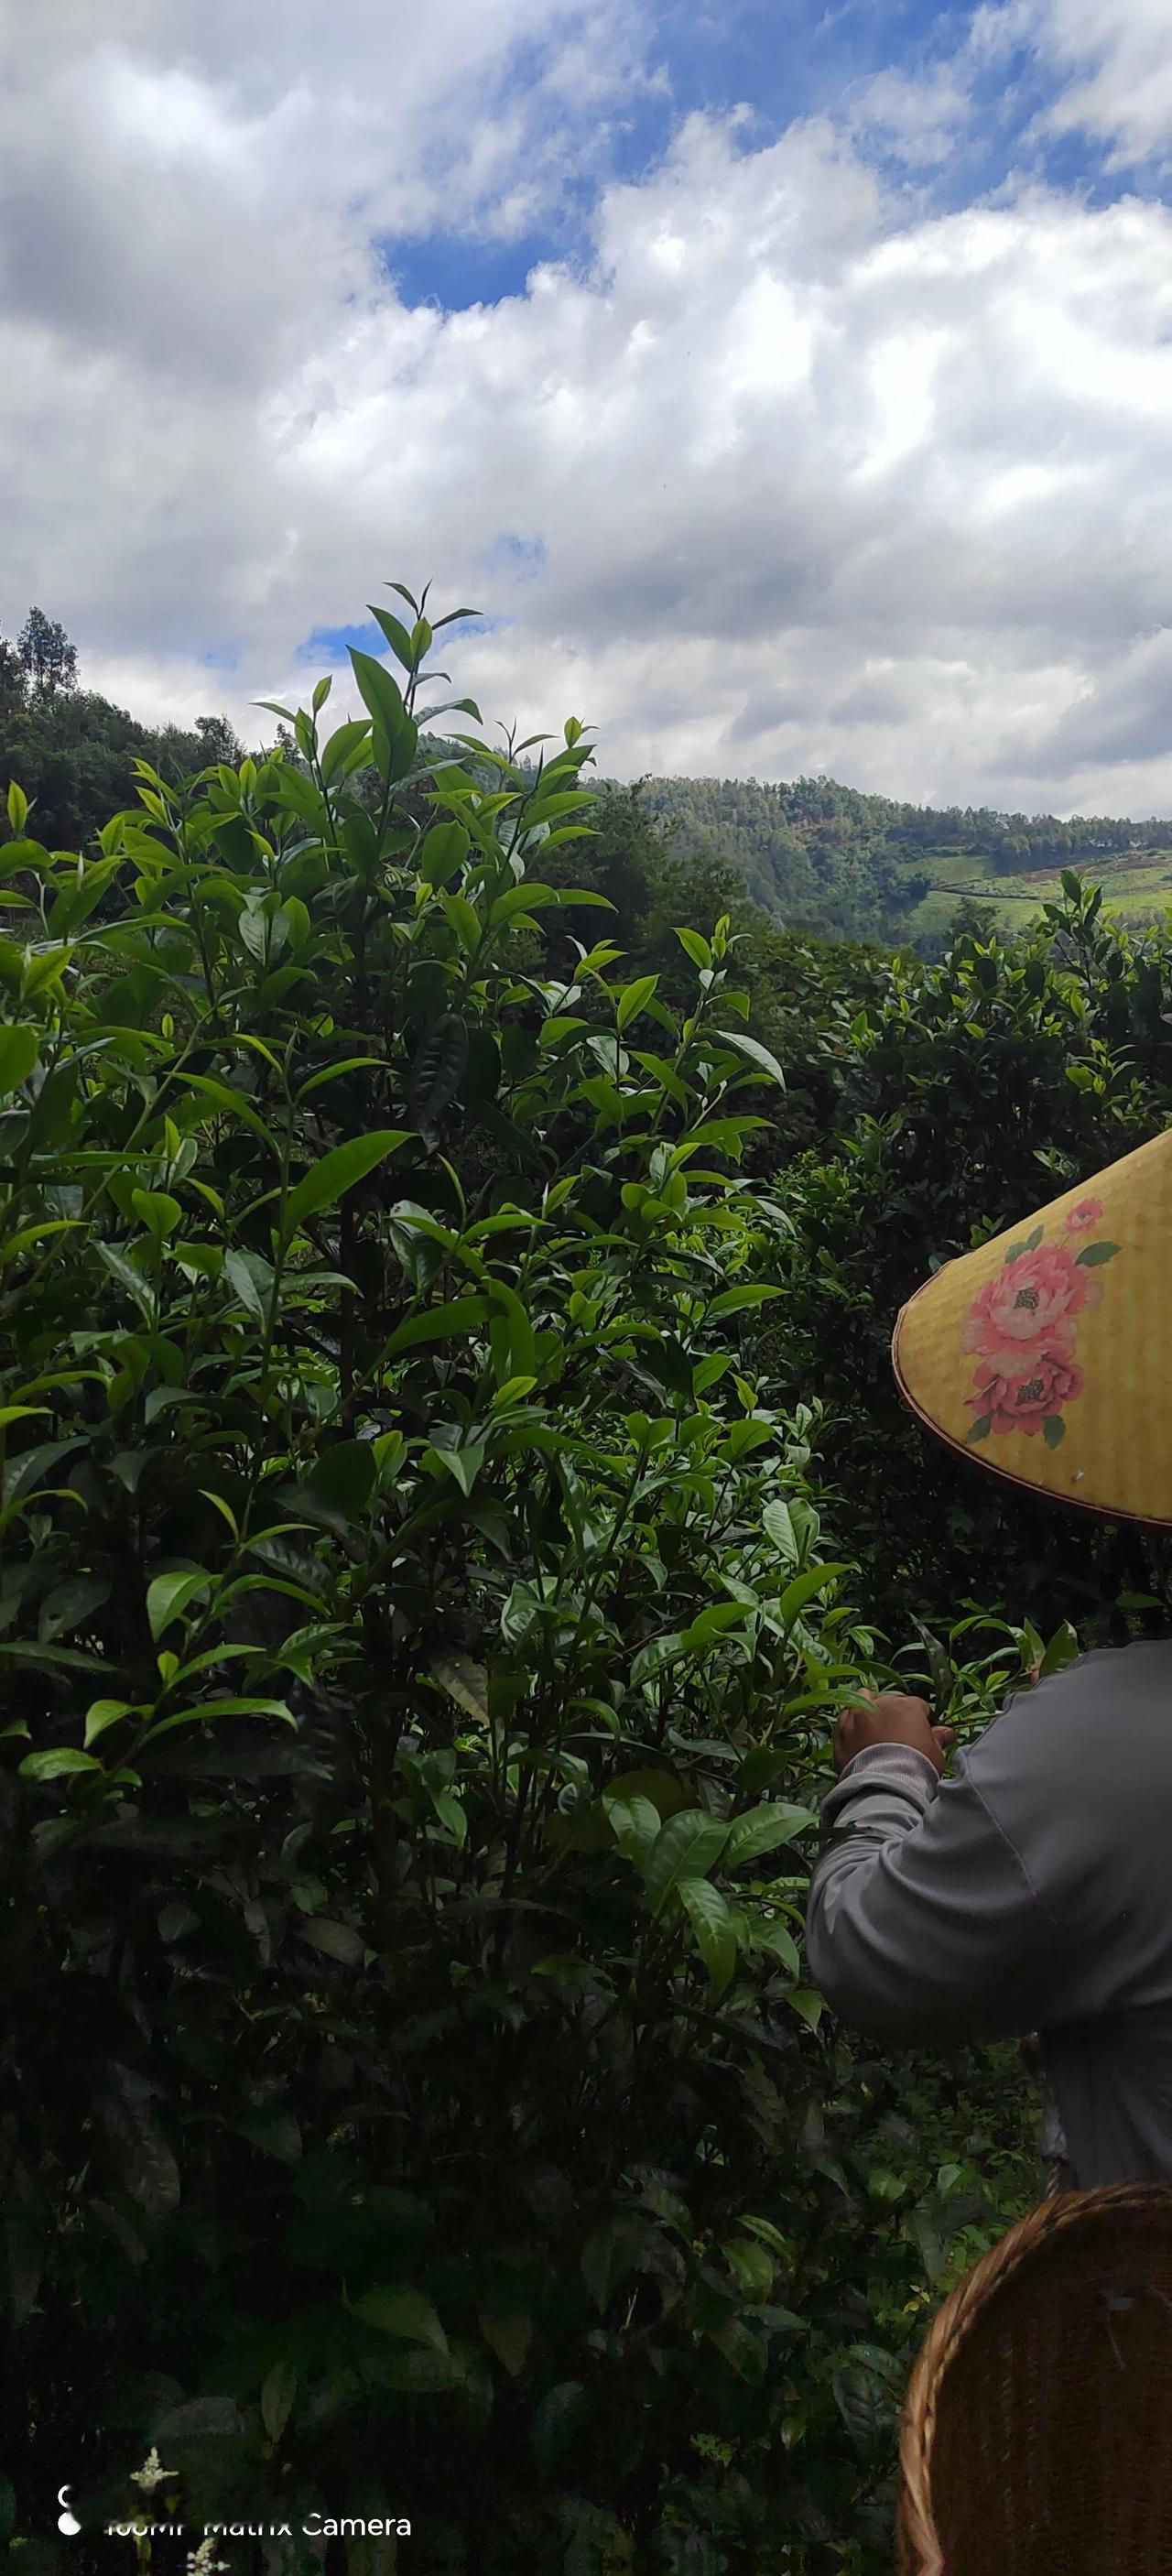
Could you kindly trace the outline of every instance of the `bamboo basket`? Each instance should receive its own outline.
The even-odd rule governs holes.
[[[1172,2183],[1126,2183],[1050,2197],[1006,2234],[940,2308],[929,2330],[911,2376],[901,2424],[897,2563],[900,2576],[1125,2576],[1172,2576]]]

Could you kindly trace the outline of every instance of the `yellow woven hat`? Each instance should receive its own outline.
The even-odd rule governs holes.
[[[1107,1517],[1172,1526],[1172,1133],[1172,1127],[1014,1227],[941,1268],[900,1310],[891,1355],[901,1392],[913,1412],[937,1437],[1014,1482]]]

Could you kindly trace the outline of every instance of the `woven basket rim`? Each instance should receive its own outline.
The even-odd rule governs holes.
[[[1172,2224],[1172,2180],[1125,2182],[1055,2194],[1025,2215],[980,2260],[940,2307],[924,2338],[909,2381],[901,2417],[899,2449],[901,2480],[899,2534],[905,2576],[946,2576],[945,2561],[932,2513],[931,2478],[938,2392],[949,2366],[997,2293],[1043,2245],[1075,2228],[1092,2230],[1098,2221],[1121,2215],[1140,2219],[1160,2213]]]

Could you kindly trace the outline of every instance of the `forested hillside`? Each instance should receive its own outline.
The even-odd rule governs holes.
[[[33,606],[15,640],[0,636],[0,793],[12,778],[19,780],[34,809],[37,834],[49,848],[84,848],[116,809],[132,800],[136,792],[135,759],[147,760],[171,782],[211,761],[242,759],[244,750],[224,716],[204,716],[189,730],[173,725],[152,728],[79,683],[77,650],[60,625]]]
[[[1085,818],[1067,821],[969,808],[932,809],[856,791],[824,777],[774,783],[738,779],[647,777],[633,790],[602,778],[596,784],[625,807],[633,794],[677,860],[723,866],[761,909],[783,925],[827,937],[905,945],[936,958],[958,925],[1024,929],[1054,895],[1064,866],[1101,878],[1108,907],[1135,928],[1161,916],[1172,899],[1172,822]],[[135,758],[147,759],[170,785],[207,762],[239,762],[244,750],[224,715],[201,716],[190,732],[174,725],[152,729],[78,683],[78,654],[63,628],[33,607],[15,640],[0,639],[0,783],[17,776],[33,802],[38,833],[48,847],[84,846],[135,792]],[[297,759],[294,737],[282,719],[275,738]],[[425,735],[431,757],[440,757],[453,746]],[[357,781],[355,793],[377,796],[377,781]],[[255,731],[269,740],[274,732],[258,712]]]
[[[1172,897],[1172,824],[1089,818],[1068,821],[975,809],[921,807],[855,791],[822,777],[778,784],[736,779],[649,778],[640,785],[644,806],[668,827],[679,855],[718,854],[738,869],[755,900],[787,922],[829,935],[903,941],[936,955],[964,894],[990,906],[1004,926],[1020,926],[1056,888],[1049,880],[1064,867],[1101,872],[1111,900],[1136,921],[1157,914]]]
[[[411,628],[379,612],[394,664],[353,656],[363,717],[331,726],[327,676],[269,753],[170,776],[154,762],[79,854],[45,845],[18,779],[0,852],[10,935],[0,939],[0,1447],[0,1869],[5,1893],[0,2318],[8,2390],[0,2511],[29,2576],[64,2576],[84,2544],[45,2533],[64,2470],[86,2533],[159,2511],[292,2528],[333,2499],[388,2524],[328,2563],[376,2576],[887,2576],[898,2403],[931,2306],[1036,2194],[1032,2091],[1010,2046],[928,2058],[850,2038],[808,1983],[801,1936],[835,1709],[862,1687],[922,1688],[962,1739],[1083,1646],[1158,1632],[1165,1615],[1140,1534],[1055,1513],[927,1440],[900,1407],[887,1356],[893,1315],[930,1269],[1162,1129],[1172,1113],[1172,945],[1165,927],[1134,938],[1074,876],[1028,937],[953,940],[937,961],[771,923],[726,863],[673,856],[637,793],[591,794],[584,727],[568,717],[539,771],[470,739],[430,742],[415,725],[434,628],[413,600]],[[321,2567],[295,2536],[262,2563],[289,2576]]]

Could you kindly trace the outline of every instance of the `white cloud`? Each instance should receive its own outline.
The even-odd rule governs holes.
[[[892,67],[858,84],[848,95],[848,120],[853,131],[863,138],[873,137],[910,169],[934,167],[946,155],[968,123],[971,103],[964,87],[963,55],[955,61],[935,62],[918,75]]]
[[[1172,627],[1172,541],[1166,425],[1172,400],[1172,214],[1138,195],[1093,212],[1064,191],[1029,185],[947,215],[868,165],[869,134],[903,134],[910,168],[959,113],[952,75],[885,76],[850,103],[847,125],[810,118],[754,151],[743,120],[690,115],[661,169],[600,194],[591,261],[541,263],[522,297],[448,314],[403,306],[371,243],[406,226],[467,225],[495,238],[555,215],[564,180],[593,166],[647,69],[637,0],[611,0],[588,19],[575,0],[453,0],[409,22],[364,0],[306,1],[110,0],[96,37],[88,6],[57,0],[51,43],[40,19],[8,35],[0,104],[0,485],[7,499],[2,623],[10,630],[34,597],[79,640],[85,678],[146,715],[187,716],[222,703],[247,734],[260,728],[249,701],[306,689],[299,649],[310,630],[354,623],[391,576],[501,619],[496,632],[452,642],[458,684],[524,733],[593,721],[604,772],[831,773],[893,794],[1087,810],[1172,810],[1172,731],[1160,737],[1163,630]],[[1080,0],[1044,0],[1053,28]],[[207,667],[217,651],[239,656],[230,676]]]
[[[1116,170],[1150,158],[1166,165],[1172,155],[1172,29],[1165,0],[989,0],[976,14],[976,43],[988,56],[1020,43],[1032,47],[1059,84],[1056,94],[1038,115],[1038,130],[1054,135],[1087,134],[1109,146],[1107,168]]]

